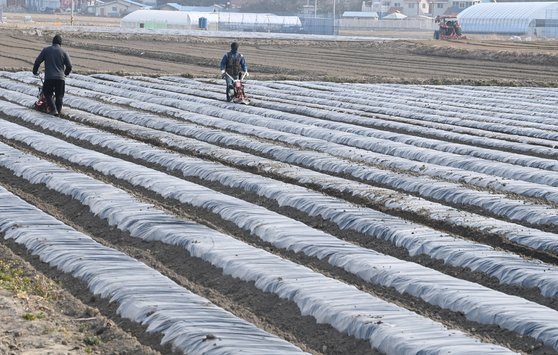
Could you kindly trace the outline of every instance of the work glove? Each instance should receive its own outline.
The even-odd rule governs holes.
[[[33,75],[38,76],[38,72],[33,72]]]
[[[248,77],[249,75],[248,71],[247,73],[246,71],[244,74],[245,77]]]
[[[225,74],[225,70],[221,70],[221,75],[223,79],[226,75]]]

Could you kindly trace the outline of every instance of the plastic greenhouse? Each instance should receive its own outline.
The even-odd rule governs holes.
[[[158,29],[191,29],[198,28],[200,18],[206,18],[210,28],[212,29],[216,29],[218,18],[216,13],[191,12],[175,11],[153,10],[138,10],[129,14],[121,19],[121,28],[135,28]]]
[[[302,24],[300,18],[297,16],[280,16],[272,14],[260,13],[230,13],[222,12],[218,14],[219,18],[219,30],[226,30],[252,31],[271,32],[296,32],[302,28]]]
[[[464,10],[458,15],[458,19],[464,33],[486,33],[514,35],[556,36],[558,19],[558,2],[517,2],[513,3],[481,3],[470,7]]]
[[[280,16],[271,14],[253,13],[215,13],[176,11],[152,10],[137,10],[122,18],[121,23],[121,28],[172,29],[194,29],[199,27],[201,18],[205,18],[204,23],[207,23],[209,29],[216,30],[253,31],[270,32],[297,32],[301,30],[302,26],[300,18],[296,16]]]

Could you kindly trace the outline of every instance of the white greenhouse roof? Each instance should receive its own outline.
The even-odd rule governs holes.
[[[558,19],[558,2],[515,2],[513,3],[481,3],[470,7],[462,11],[457,17],[464,33],[491,33],[514,34],[520,34],[527,33],[529,26],[534,19]]]
[[[394,12],[396,13],[392,13],[383,17],[383,19],[403,19],[407,18],[407,16],[398,12]]]
[[[279,16],[271,14],[251,13],[195,12],[156,10],[137,10],[122,18],[121,23],[157,22],[166,23],[170,25],[186,25],[197,24],[199,19],[203,17],[207,18],[210,23],[215,23],[254,24],[297,26],[301,26],[301,22],[298,16]]]

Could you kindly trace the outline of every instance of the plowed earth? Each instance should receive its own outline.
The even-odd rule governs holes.
[[[265,79],[325,80],[337,81],[453,84],[492,84],[554,86],[558,85],[558,54],[557,45],[551,41],[518,42],[473,40],[456,42],[444,42],[428,40],[402,40],[383,42],[335,42],[258,39],[245,39],[241,41],[241,49],[248,61],[254,78]],[[216,77],[218,65],[231,40],[227,39],[178,36],[167,36],[81,33],[65,34],[65,47],[73,58],[76,72],[85,73],[133,73],[150,75],[163,74],[174,74],[198,77],[203,76]],[[37,30],[11,30],[0,30],[0,69],[29,70],[39,50],[50,42],[53,32]]]

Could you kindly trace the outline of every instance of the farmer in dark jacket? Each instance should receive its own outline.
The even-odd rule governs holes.
[[[233,79],[240,79],[243,73],[248,76],[248,68],[244,56],[238,52],[238,46],[239,46],[237,42],[233,42],[231,45],[231,51],[225,54],[222,59],[220,66],[222,76],[225,78],[227,86],[227,98],[232,97],[231,89],[233,91]]]
[[[52,114],[58,116],[61,112],[65,90],[65,76],[69,75],[72,69],[72,66],[69,55],[61,48],[62,43],[62,39],[60,35],[55,35],[52,41],[52,46],[46,47],[41,51],[34,64],[33,71],[34,76],[38,74],[39,67],[43,61],[45,64],[45,78],[43,86],[43,93],[50,108]],[[53,99],[53,92],[57,98],[55,103]]]

